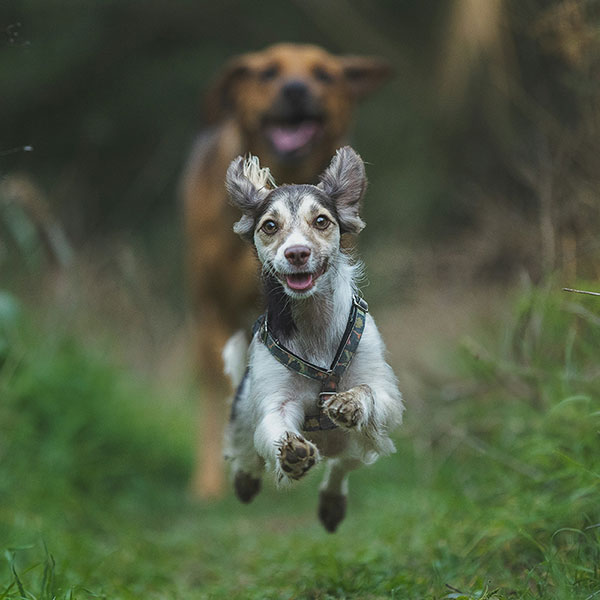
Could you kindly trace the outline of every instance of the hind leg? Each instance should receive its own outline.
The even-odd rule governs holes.
[[[361,466],[361,462],[355,459],[345,459],[335,458],[328,461],[326,473],[320,488],[318,512],[319,519],[327,531],[333,533],[337,528],[340,522],[345,518],[347,505],[348,481],[348,472]]]
[[[233,484],[236,495],[241,502],[248,503],[257,495],[261,487],[261,479],[264,468],[264,461],[257,453],[254,447],[253,432],[247,425],[252,421],[248,411],[246,396],[248,384],[247,376],[245,376],[237,390],[225,436],[225,458],[232,463],[231,469],[233,476]]]
[[[259,492],[261,488],[261,479],[264,468],[264,462],[254,449],[250,435],[250,443],[245,443],[234,445],[231,449],[231,455],[226,457],[232,461],[233,484],[235,493],[239,500],[244,503],[249,503]]]

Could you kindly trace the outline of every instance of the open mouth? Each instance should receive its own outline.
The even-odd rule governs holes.
[[[327,267],[326,262],[321,268],[314,272],[293,273],[285,274],[281,274],[280,277],[286,284],[290,290],[301,293],[306,292],[313,288],[317,280],[325,271]]]
[[[319,137],[323,129],[322,119],[307,116],[302,118],[286,121],[271,121],[266,123],[264,131],[267,138],[271,145],[277,153],[285,156],[289,156],[297,154],[302,154],[304,150],[308,150]]]

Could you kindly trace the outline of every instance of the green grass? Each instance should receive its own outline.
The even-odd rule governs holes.
[[[196,505],[187,498],[186,485],[192,461],[194,404],[185,390],[172,390],[166,395],[111,364],[109,357],[64,336],[55,339],[15,307],[0,303],[0,548],[5,551],[0,567],[0,599],[53,599],[337,598],[600,599],[600,470],[598,435],[600,412],[600,302],[545,290],[533,290],[518,299],[512,320],[464,342],[453,357],[456,380],[429,392],[427,413],[417,418],[408,409],[406,426],[398,442],[398,453],[352,475],[348,517],[335,535],[326,534],[315,519],[318,473],[288,493],[269,486],[250,506],[241,506],[230,496],[218,503]]]

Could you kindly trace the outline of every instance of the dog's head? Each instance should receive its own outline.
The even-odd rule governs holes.
[[[275,188],[268,169],[261,169],[256,157],[244,158],[240,156],[232,162],[228,170],[226,184],[232,204],[243,212],[243,217],[234,225],[234,231],[254,244],[265,273],[277,278],[288,296],[307,297],[325,285],[339,258],[341,235],[345,233],[358,234],[365,225],[359,215],[359,204],[367,185],[363,161],[353,149],[347,146],[338,150],[325,172],[321,174],[319,185],[286,185]]]
[[[316,152],[321,158],[320,170],[336,148],[341,145],[348,130],[355,102],[375,90],[389,77],[391,70],[388,63],[378,58],[354,56],[335,56],[315,45],[277,44],[259,52],[245,54],[232,59],[226,66],[208,96],[208,113],[213,122],[227,115],[233,115],[242,130],[248,150],[275,169],[281,165],[294,165],[314,157]]]

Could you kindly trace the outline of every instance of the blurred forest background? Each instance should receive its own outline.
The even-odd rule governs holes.
[[[562,285],[598,288],[600,243],[600,3],[594,0],[292,0],[285,2],[89,0],[0,0],[0,475],[1,547],[9,547],[4,599],[26,594],[17,574],[41,550],[14,550],[41,535],[63,554],[61,580],[48,553],[39,571],[40,599],[78,589],[73,582],[88,581],[113,597],[152,597],[142,580],[162,590],[172,571],[185,581],[178,597],[250,597],[262,597],[267,583],[247,574],[258,567],[241,562],[244,578],[229,581],[219,567],[169,563],[160,576],[136,568],[130,544],[140,529],[102,545],[112,534],[96,505],[91,515],[67,501],[72,531],[85,531],[91,541],[76,542],[51,523],[69,495],[89,508],[90,498],[114,498],[123,524],[154,519],[157,507],[180,505],[190,467],[195,407],[186,317],[182,225],[177,183],[194,136],[203,128],[202,96],[228,57],[280,41],[318,43],[334,53],[381,55],[392,63],[396,76],[359,108],[351,141],[368,163],[369,189],[363,210],[367,226],[359,247],[367,266],[369,288],[362,291],[373,306],[408,398],[403,457],[374,469],[375,498],[392,504],[397,492],[384,481],[393,472],[404,482],[403,500],[413,506],[428,505],[416,490],[427,486],[443,513],[428,530],[412,531],[407,563],[417,575],[402,580],[394,558],[374,542],[361,550],[384,566],[375,571],[353,572],[357,557],[328,542],[346,563],[318,572],[322,588],[294,588],[303,571],[273,584],[272,597],[353,597],[340,578],[365,586],[362,597],[440,597],[453,576],[483,599],[486,573],[496,573],[502,584],[524,597],[583,598],[599,589],[598,554],[597,521],[593,407],[597,405],[600,304],[561,296]],[[235,518],[247,537],[275,535],[278,530],[259,533],[277,501],[252,511],[258,530],[230,503],[216,513],[188,506],[198,537]],[[186,536],[190,519],[159,541],[166,555],[179,544],[204,565],[228,556],[236,542],[230,533],[218,543],[222,555],[197,550]],[[450,546],[438,544],[457,510],[469,513],[503,487],[494,517],[475,511],[488,525],[478,532],[462,526],[452,530]],[[356,510],[393,549],[402,535],[383,518],[371,517],[366,494]],[[120,560],[136,574],[107,583],[113,565],[93,574],[89,565],[118,547]],[[566,527],[584,533],[585,545],[573,538],[556,547],[553,533]],[[545,474],[553,473],[557,489],[544,488],[546,504],[535,504]],[[570,459],[570,470],[555,456],[551,438]],[[399,520],[415,528],[426,517],[403,514]],[[312,531],[304,565],[321,543]],[[578,440],[576,449],[558,423],[569,423]],[[455,460],[483,476],[468,481]],[[273,556],[287,556],[288,548],[278,539]],[[291,535],[298,543],[306,524],[300,520]],[[531,520],[515,523],[512,516],[529,511]],[[467,488],[472,494],[466,506],[458,500]],[[552,412],[566,400],[568,415]],[[502,580],[503,568],[514,574],[513,581]],[[476,461],[490,459],[496,472]]]
[[[247,3],[87,1],[82,3],[3,0],[0,36],[2,84],[0,106],[2,195],[0,268],[4,285],[31,297],[40,275],[72,258],[68,283],[62,280],[60,301],[83,306],[84,329],[95,313],[104,326],[128,327],[135,342],[157,347],[160,362],[183,314],[182,247],[178,179],[191,142],[203,125],[202,96],[227,57],[283,40],[318,43],[335,52],[381,55],[393,64],[396,78],[360,108],[352,141],[369,163],[371,185],[364,211],[368,227],[361,240],[370,278],[369,298],[391,304],[412,298],[425,282],[465,286],[502,285],[523,274],[537,282],[559,269],[570,282],[577,276],[596,276],[597,182],[598,71],[597,3],[574,1],[520,1],[342,2]]]

